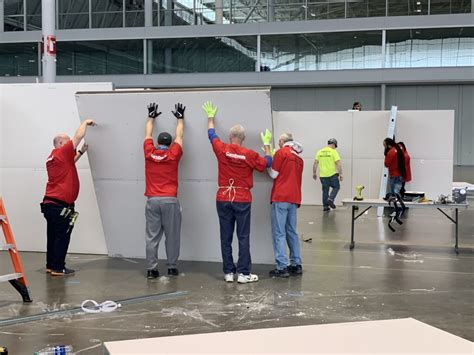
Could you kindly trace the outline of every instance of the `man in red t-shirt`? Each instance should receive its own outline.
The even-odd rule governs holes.
[[[145,194],[147,198],[145,215],[146,219],[146,244],[147,278],[151,279],[159,277],[158,264],[158,247],[164,232],[166,239],[165,245],[167,257],[168,275],[175,276],[179,275],[177,264],[180,248],[181,216],[181,208],[177,197],[178,187],[178,170],[179,162],[183,154],[184,115],[185,107],[179,103],[175,105],[175,111],[171,111],[177,119],[176,136],[173,143],[170,133],[163,132],[158,135],[158,148],[154,145],[152,137],[155,119],[160,115],[157,104],[153,103],[148,106],[148,119],[146,127],[144,146],[146,188]]]
[[[300,245],[296,227],[297,223],[297,209],[301,204],[301,189],[303,168],[304,164],[303,160],[299,155],[303,150],[301,145],[294,141],[291,133],[283,133],[279,139],[279,145],[280,149],[274,154],[272,167],[268,169],[268,173],[274,180],[271,196],[272,210],[272,235],[276,264],[276,268],[270,272],[270,276],[275,277],[289,277],[290,274],[295,275],[302,274],[302,263],[300,253]],[[290,263],[288,263],[288,258],[286,252],[286,245],[288,245],[290,252]]]
[[[252,197],[250,190],[253,186],[253,170],[264,171],[266,167],[270,167],[272,161],[269,142],[271,138],[271,133],[267,131],[270,135],[268,142],[264,142],[265,148],[265,157],[261,157],[258,153],[242,146],[245,136],[245,132],[242,126],[238,125],[232,127],[229,136],[229,144],[223,143],[215,133],[214,119],[217,109],[211,102],[207,102],[202,106],[208,117],[208,135],[218,162],[218,188],[216,196],[216,203],[220,226],[221,249],[223,261],[223,270],[225,274],[225,282],[234,282],[234,274],[238,273],[237,282],[246,283],[258,281],[258,276],[251,273],[250,238],[251,205]],[[237,226],[237,236],[239,244],[239,256],[237,266],[235,266],[232,253],[232,242],[235,226]]]
[[[46,161],[46,165],[48,176],[48,180],[44,198],[41,204],[41,210],[47,222],[47,252],[46,271],[53,276],[59,276],[73,274],[74,270],[66,268],[65,263],[66,256],[74,223],[78,215],[74,210],[74,204],[79,192],[79,179],[75,163],[86,151],[88,147],[85,143],[81,149],[76,152],[77,147],[84,137],[88,126],[95,126],[95,122],[89,119],[83,122],[77,130],[72,140],[65,134],[60,134],[55,137],[53,141],[54,148]]]

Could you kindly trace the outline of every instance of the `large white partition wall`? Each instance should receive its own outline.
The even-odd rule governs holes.
[[[338,150],[341,157],[345,179],[341,184],[341,190],[336,203],[344,198],[352,198],[355,194],[354,186],[363,184],[365,188],[363,195],[367,198],[378,198],[384,159],[382,141],[387,135],[390,111],[363,111],[295,112],[273,111],[273,119],[276,141],[279,134],[290,131],[296,140],[303,144],[305,165],[303,183],[303,204],[314,205],[321,205],[321,182],[312,180],[312,167],[316,151],[326,145],[329,138],[333,137],[337,139],[339,144]],[[397,111],[396,140],[405,142],[412,159],[411,163],[413,180],[406,185],[407,190],[425,191],[429,198],[435,198],[441,194],[450,194],[452,187],[454,135],[454,111]]]
[[[147,105],[151,102],[156,102],[163,113],[157,120],[154,135],[155,139],[160,131],[175,132],[176,119],[171,113],[176,102],[182,102],[186,107],[184,145],[184,153],[179,170],[179,197],[183,213],[183,217],[180,260],[221,261],[218,217],[216,211],[215,196],[217,188],[217,162],[207,135],[207,118],[201,107],[205,101],[212,100],[218,107],[215,129],[222,140],[227,141],[230,126],[241,123],[246,130],[245,146],[261,152],[260,132],[272,127],[270,98],[268,89],[226,90],[202,90],[122,92],[100,93],[81,93],[76,96],[81,119],[92,117],[100,125],[90,132],[88,140],[91,144],[89,157],[108,248],[110,256],[145,257],[145,225],[144,168],[143,145],[145,123],[147,118]],[[273,263],[270,220],[270,193],[272,182],[266,173],[255,172],[254,179],[251,233],[251,249],[253,262]],[[160,259],[165,257],[163,243],[160,249]],[[237,256],[237,243],[234,239],[234,255]]]
[[[112,83],[76,83],[72,84],[22,84],[0,85],[0,182],[0,194],[4,198],[9,217],[19,249],[27,251],[46,251],[46,223],[40,211],[40,203],[44,194],[47,178],[45,166],[46,160],[53,147],[52,142],[54,135],[64,132],[72,136],[80,123],[75,97],[76,91],[101,90],[112,90]],[[80,194],[76,205],[80,215],[74,230],[69,250],[69,252],[106,254],[107,250],[88,161],[86,155],[77,163],[81,186]]]

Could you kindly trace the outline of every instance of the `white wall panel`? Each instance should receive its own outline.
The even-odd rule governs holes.
[[[1,186],[0,195],[4,196],[7,210],[14,229],[15,238],[21,250],[44,251],[46,246],[46,224],[38,206],[44,195],[47,178],[45,167],[46,159],[53,148],[52,141],[55,135],[62,132],[72,136],[80,123],[74,96],[77,91],[102,90],[110,90],[113,86],[109,83],[74,83],[70,84],[17,84],[0,86],[0,151],[2,155],[0,161],[0,180],[4,180]],[[81,189],[77,204],[80,215],[72,236],[69,252],[106,254],[107,250],[89,165],[85,155],[78,163],[79,173],[81,181]]]
[[[303,155],[305,162],[303,181],[303,204],[321,204],[320,184],[316,188],[312,176],[312,167],[316,150],[326,145],[327,138],[333,136],[337,138],[339,143],[338,151],[341,156],[345,180],[342,184],[338,199],[351,198],[355,195],[355,185],[365,185],[363,196],[373,198],[378,198],[383,165],[383,141],[387,136],[388,124],[390,116],[389,111],[335,112],[274,111],[273,116],[276,139],[282,132],[292,132],[296,140],[303,144],[305,151]],[[434,198],[441,194],[449,194],[452,187],[454,120],[454,111],[398,111],[396,137],[400,141],[404,141],[412,158],[412,168],[413,182],[407,185],[407,189],[425,191],[429,197]]]
[[[397,141],[404,141],[408,151],[413,159],[453,160],[454,138],[454,111],[450,110],[440,110],[438,111],[399,111],[397,115],[397,133],[396,135]]]
[[[352,112],[291,112],[273,111],[273,120],[275,135],[275,141],[277,144],[279,135],[286,132],[292,133],[295,140],[299,142],[303,145],[304,150],[301,156],[306,159],[310,159],[314,160],[317,150],[325,147],[329,138],[336,138],[339,144],[338,151],[342,159],[350,158],[352,154]]]

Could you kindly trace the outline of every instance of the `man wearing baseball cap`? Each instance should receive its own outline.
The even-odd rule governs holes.
[[[146,219],[146,247],[147,279],[153,279],[159,277],[158,264],[158,247],[164,232],[166,236],[166,248],[168,275],[175,276],[179,275],[177,264],[180,248],[181,216],[181,208],[177,197],[178,185],[178,170],[179,162],[183,154],[184,113],[185,107],[179,103],[175,105],[175,111],[171,111],[177,119],[176,135],[173,143],[171,134],[164,132],[159,133],[157,141],[158,147],[154,145],[152,136],[155,120],[160,114],[157,103],[151,103],[148,107],[148,118],[146,128],[144,145],[146,188],[145,194],[147,198],[145,215]]]
[[[319,166],[320,175],[319,173],[323,194],[322,198],[323,206],[323,211],[328,212],[331,208],[335,210],[336,206],[334,202],[340,187],[340,181],[343,181],[342,165],[341,164],[340,157],[336,149],[338,145],[337,139],[331,137],[328,141],[328,146],[322,149],[317,152],[313,166],[313,179],[317,181],[317,171]]]

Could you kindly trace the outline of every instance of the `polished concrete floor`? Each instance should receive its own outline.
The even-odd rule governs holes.
[[[44,269],[44,253],[22,253],[34,303],[23,304],[11,286],[5,283],[0,284],[0,320],[49,311],[76,307],[86,299],[115,300],[174,291],[187,291],[186,295],[167,300],[146,302],[125,306],[120,310],[109,314],[68,314],[43,321],[0,327],[0,344],[8,347],[12,354],[29,354],[49,344],[71,344],[79,354],[102,354],[104,341],[258,328],[400,318],[411,317],[472,341],[474,337],[474,208],[460,212],[460,239],[461,253],[457,256],[453,251],[453,224],[436,210],[410,210],[405,224],[393,233],[386,228],[386,220],[378,220],[373,211],[358,220],[356,226],[356,247],[352,252],[348,250],[350,230],[350,216],[348,208],[340,208],[325,215],[319,207],[304,207],[299,210],[299,231],[302,242],[304,275],[287,279],[272,279],[267,276],[271,265],[254,265],[254,271],[262,277],[258,283],[244,285],[223,283],[220,263],[184,262],[180,264],[181,275],[175,278],[162,277],[151,282],[144,279],[144,260],[116,259],[93,255],[68,255],[68,265],[78,270],[75,276],[55,278],[46,275]],[[4,251],[0,255],[0,275],[10,268],[8,255]],[[401,340],[393,333],[394,342]]]

